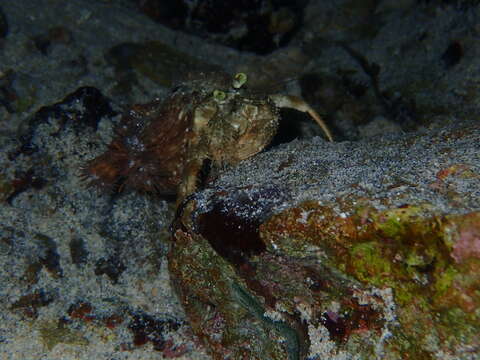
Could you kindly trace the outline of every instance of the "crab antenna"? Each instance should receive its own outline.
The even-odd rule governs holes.
[[[300,98],[295,96],[289,95],[274,94],[269,96],[276,106],[280,108],[291,108],[303,112],[308,113],[317,123],[321,128],[329,141],[333,142],[333,138],[331,133],[329,129],[326,124],[317,112],[309,105],[305,101]]]

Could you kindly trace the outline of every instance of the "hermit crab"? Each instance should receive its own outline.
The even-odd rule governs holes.
[[[116,130],[116,134],[107,151],[88,163],[82,173],[89,183],[109,190],[133,189],[142,192],[153,192],[161,194],[177,194],[177,205],[197,189],[201,172],[207,162],[211,164],[209,168],[218,169],[228,165],[233,165],[262,151],[270,142],[278,129],[280,108],[292,108],[309,114],[319,125],[328,139],[332,142],[332,135],[320,116],[306,103],[298,97],[279,94],[260,94],[249,90],[247,84],[247,74],[239,73],[231,77],[224,72],[202,72],[191,75],[174,87],[165,101],[157,99],[150,103],[141,105],[134,105],[122,118]]]

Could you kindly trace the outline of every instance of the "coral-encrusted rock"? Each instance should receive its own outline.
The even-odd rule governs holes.
[[[211,186],[196,196],[179,221],[170,255],[170,269],[172,277],[195,332],[207,344],[214,358],[291,359],[383,358],[388,359],[470,359],[479,355],[480,305],[480,125],[466,122],[430,135],[419,134],[397,137],[387,137],[356,143],[327,144],[320,140],[291,143],[247,161],[225,173]]]

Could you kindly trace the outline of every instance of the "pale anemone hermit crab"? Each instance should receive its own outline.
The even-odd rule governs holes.
[[[327,126],[314,109],[298,97],[280,94],[259,94],[249,90],[247,86],[247,74],[237,73],[233,78],[222,72],[193,73],[173,88],[169,96],[163,101],[157,99],[144,105],[135,105],[124,115],[115,131],[116,135],[105,153],[90,161],[83,170],[83,174],[89,183],[106,189],[119,191],[130,188],[142,192],[153,192],[161,194],[177,194],[177,204],[195,191],[199,180],[199,176],[205,161],[209,160],[212,168],[220,168],[226,165],[233,165],[262,151],[271,141],[278,129],[279,121],[279,108],[290,108],[307,113],[315,120],[331,142],[332,136]]]

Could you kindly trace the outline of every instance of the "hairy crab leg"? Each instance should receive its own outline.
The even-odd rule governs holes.
[[[289,95],[275,94],[269,96],[276,106],[280,108],[291,108],[303,112],[308,113],[317,123],[321,128],[330,142],[334,141],[332,135],[329,129],[326,124],[320,116],[310,105],[300,98],[295,96]]]
[[[192,194],[196,191],[197,187],[198,176],[202,168],[203,162],[207,158],[206,154],[203,154],[199,146],[202,138],[200,135],[210,120],[214,115],[216,111],[214,106],[208,104],[197,108],[194,112],[194,118],[192,126],[192,134],[187,142],[187,155],[183,171],[183,179],[178,188],[176,205],[180,205],[186,197]]]

